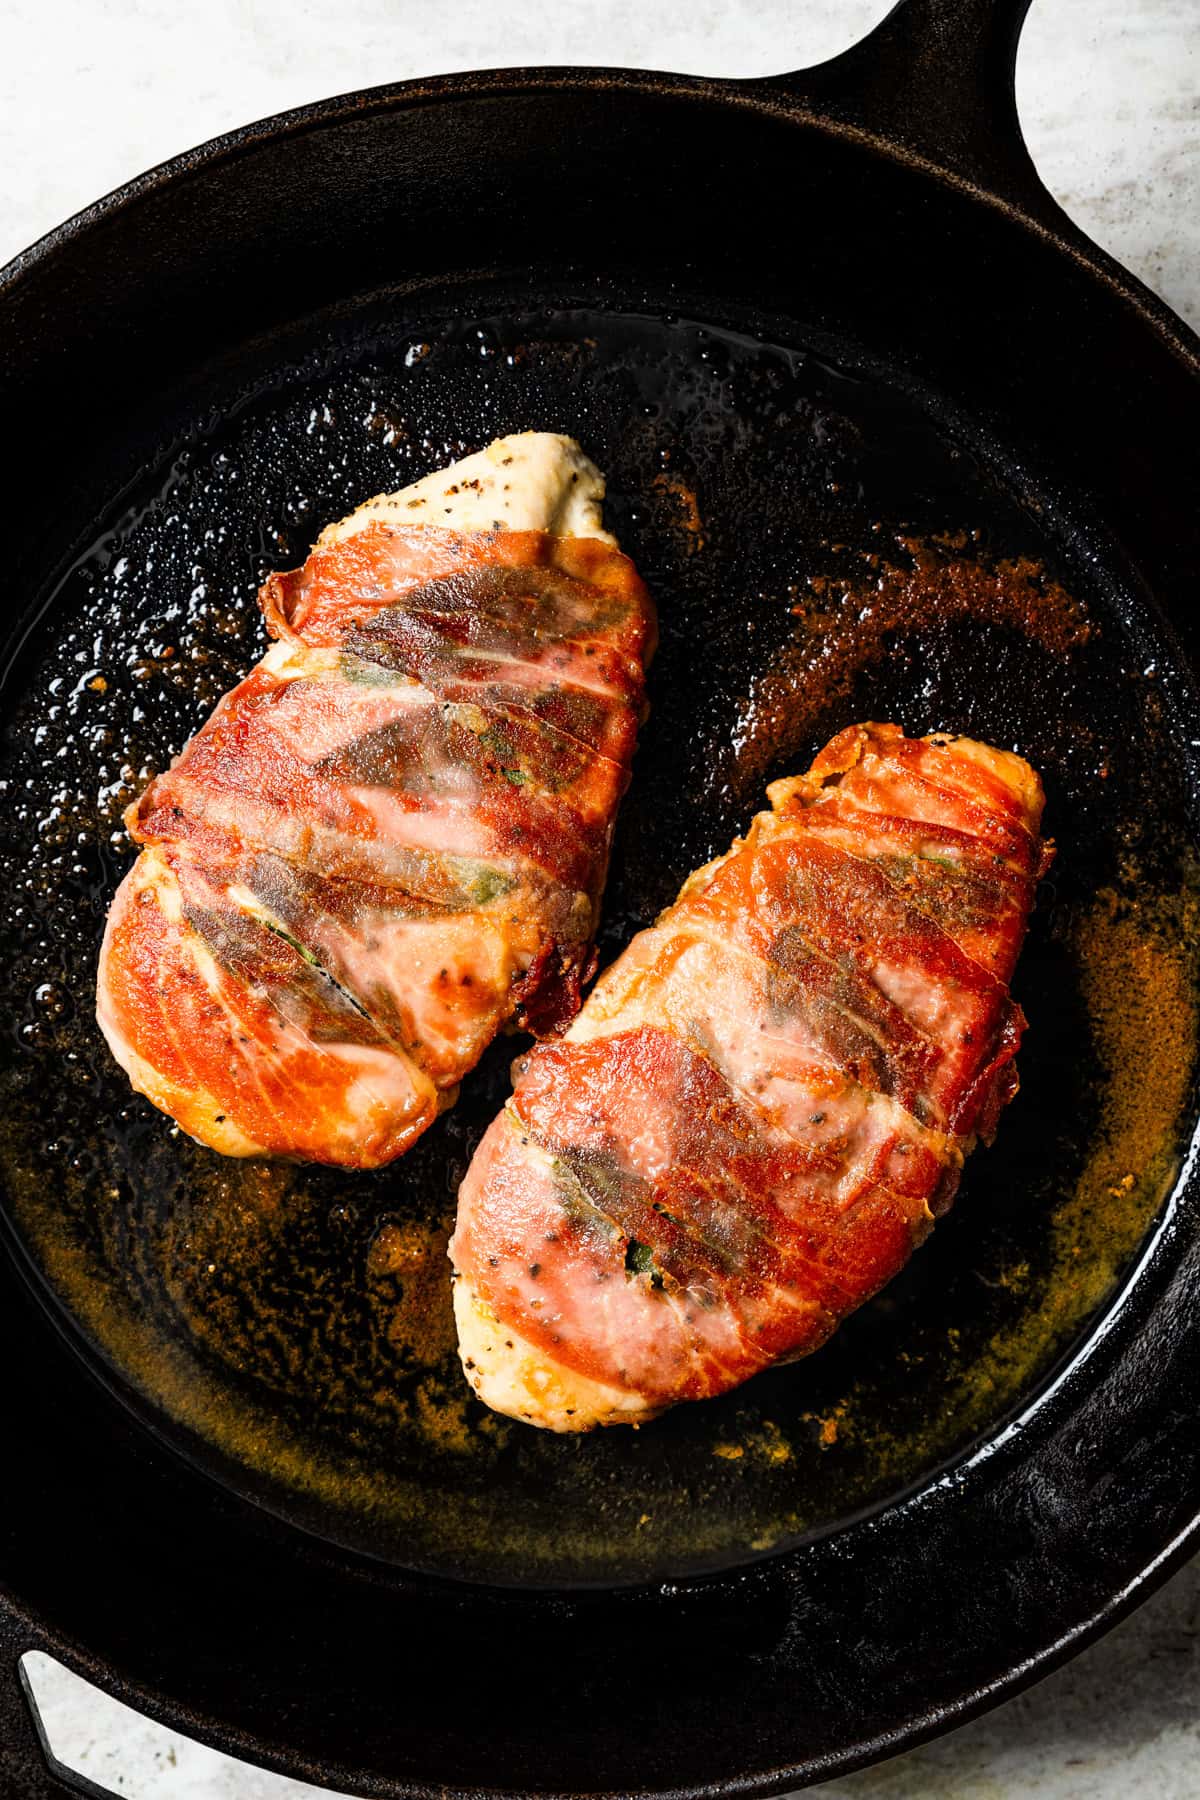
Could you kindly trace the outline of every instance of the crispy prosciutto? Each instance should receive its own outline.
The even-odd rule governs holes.
[[[776,782],[746,837],[687,881],[678,899],[606,972],[564,1038],[536,1047],[516,1064],[514,1095],[484,1137],[461,1190],[452,1254],[461,1353],[469,1382],[491,1407],[555,1431],[646,1421],[677,1402],[715,1396],[771,1365],[815,1351],[843,1319],[894,1276],[953,1200],[965,1154],[992,1134],[1017,1085],[1014,1059],[1025,1021],[1008,992],[1038,880],[1051,856],[1039,839],[1042,785],[1022,758],[963,738],[908,739],[893,725],[850,727],[828,744],[806,775]]]
[[[260,598],[275,645],[126,815],[141,854],[113,901],[99,965],[98,1020],[132,1083],[197,1139],[231,1155],[268,1154],[363,1168],[398,1157],[447,1105],[496,1032],[514,1018],[538,1032],[558,1027],[573,1015],[587,974],[611,834],[643,711],[643,668],[653,648],[654,616],[640,579],[601,525],[602,478],[570,439],[532,432],[508,439],[398,494],[378,498],[323,534],[303,569],[269,578]]]

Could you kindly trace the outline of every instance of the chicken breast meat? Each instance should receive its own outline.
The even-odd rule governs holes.
[[[563,1039],[536,1047],[516,1064],[514,1095],[482,1140],[461,1190],[451,1253],[460,1348],[468,1381],[492,1408],[557,1432],[648,1420],[674,1404],[722,1393],[771,1365],[817,1350],[843,1318],[893,1278],[953,1201],[965,1155],[990,1136],[1017,1087],[1014,1059],[1025,1020],[1008,992],[1036,889],[1051,853],[1041,842],[1042,784],[1022,758],[962,737],[907,738],[895,725],[860,724],[839,734],[805,775],[775,783],[745,839],[687,881],[677,902],[608,969]]]
[[[512,436],[395,494],[377,497],[322,534],[303,569],[269,578],[259,596],[274,646],[125,816],[141,853],[113,900],[100,960],[96,1015],[132,1084],[198,1140],[230,1155],[266,1154],[365,1168],[392,1161],[455,1099],[459,1082],[509,1020],[542,1032],[571,1017],[588,973],[611,836],[644,708],[644,669],[654,647],[654,615],[643,584],[602,523],[603,478],[571,439],[547,432]]]

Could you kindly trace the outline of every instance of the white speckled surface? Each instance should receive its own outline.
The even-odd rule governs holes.
[[[333,92],[442,70],[527,63],[600,62],[751,76],[815,61],[840,49],[886,11],[885,0],[578,0],[529,0],[515,9],[480,0],[433,8],[407,0],[0,0],[0,263],[89,200],[159,160],[238,123]],[[1035,0],[1019,65],[1019,98],[1029,145],[1049,186],[1078,221],[1194,325],[1200,325],[1200,4],[1195,0]],[[1120,1629],[1031,1692],[936,1744],[813,1792],[873,1800],[1110,1800],[1153,1793],[1156,1800],[1187,1800],[1200,1795],[1200,1566],[1192,1564]],[[130,1800],[303,1800],[319,1791],[238,1765],[141,1721],[39,1657],[30,1666],[52,1742],[63,1759]]]

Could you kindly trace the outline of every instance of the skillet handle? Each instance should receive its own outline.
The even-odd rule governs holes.
[[[80,1800],[81,1794],[97,1800],[111,1800],[111,1795],[83,1778],[63,1773],[48,1753],[43,1739],[35,1701],[27,1686],[20,1667],[20,1657],[34,1646],[28,1631],[0,1596],[0,1793],[8,1800]]]
[[[765,82],[809,109],[870,134],[956,178],[988,190],[1032,215],[1061,227],[1064,216],[1038,177],[1021,133],[1015,98],[1015,69],[1018,40],[1031,0],[900,0],[876,28],[847,51],[822,64]]]

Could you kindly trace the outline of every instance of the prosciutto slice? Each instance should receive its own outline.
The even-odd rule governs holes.
[[[718,1395],[771,1365],[816,1351],[843,1318],[893,1278],[952,1202],[964,1159],[979,1138],[989,1141],[1017,1083],[1014,1059],[1026,1021],[1008,992],[1038,880],[1051,856],[1039,839],[1042,785],[1022,758],[961,737],[908,738],[893,724],[852,726],[829,743],[806,775],[774,783],[746,838],[688,880],[675,904],[604,975],[564,1038],[536,1047],[516,1064],[514,1095],[484,1137],[462,1187],[451,1253],[461,1353],[469,1382],[491,1407],[557,1432],[649,1419],[678,1402]]]
[[[612,831],[644,709],[643,674],[655,640],[653,613],[640,579],[600,523],[601,477],[569,438],[523,433],[402,492],[373,501],[323,535],[303,569],[268,579],[260,599],[275,645],[126,815],[141,854],[114,898],[101,954],[97,1013],[108,1042],[134,1084],[196,1139],[231,1155],[267,1154],[365,1168],[392,1161],[445,1109],[491,1039],[510,1020],[547,1032],[571,1018],[588,974]]]

